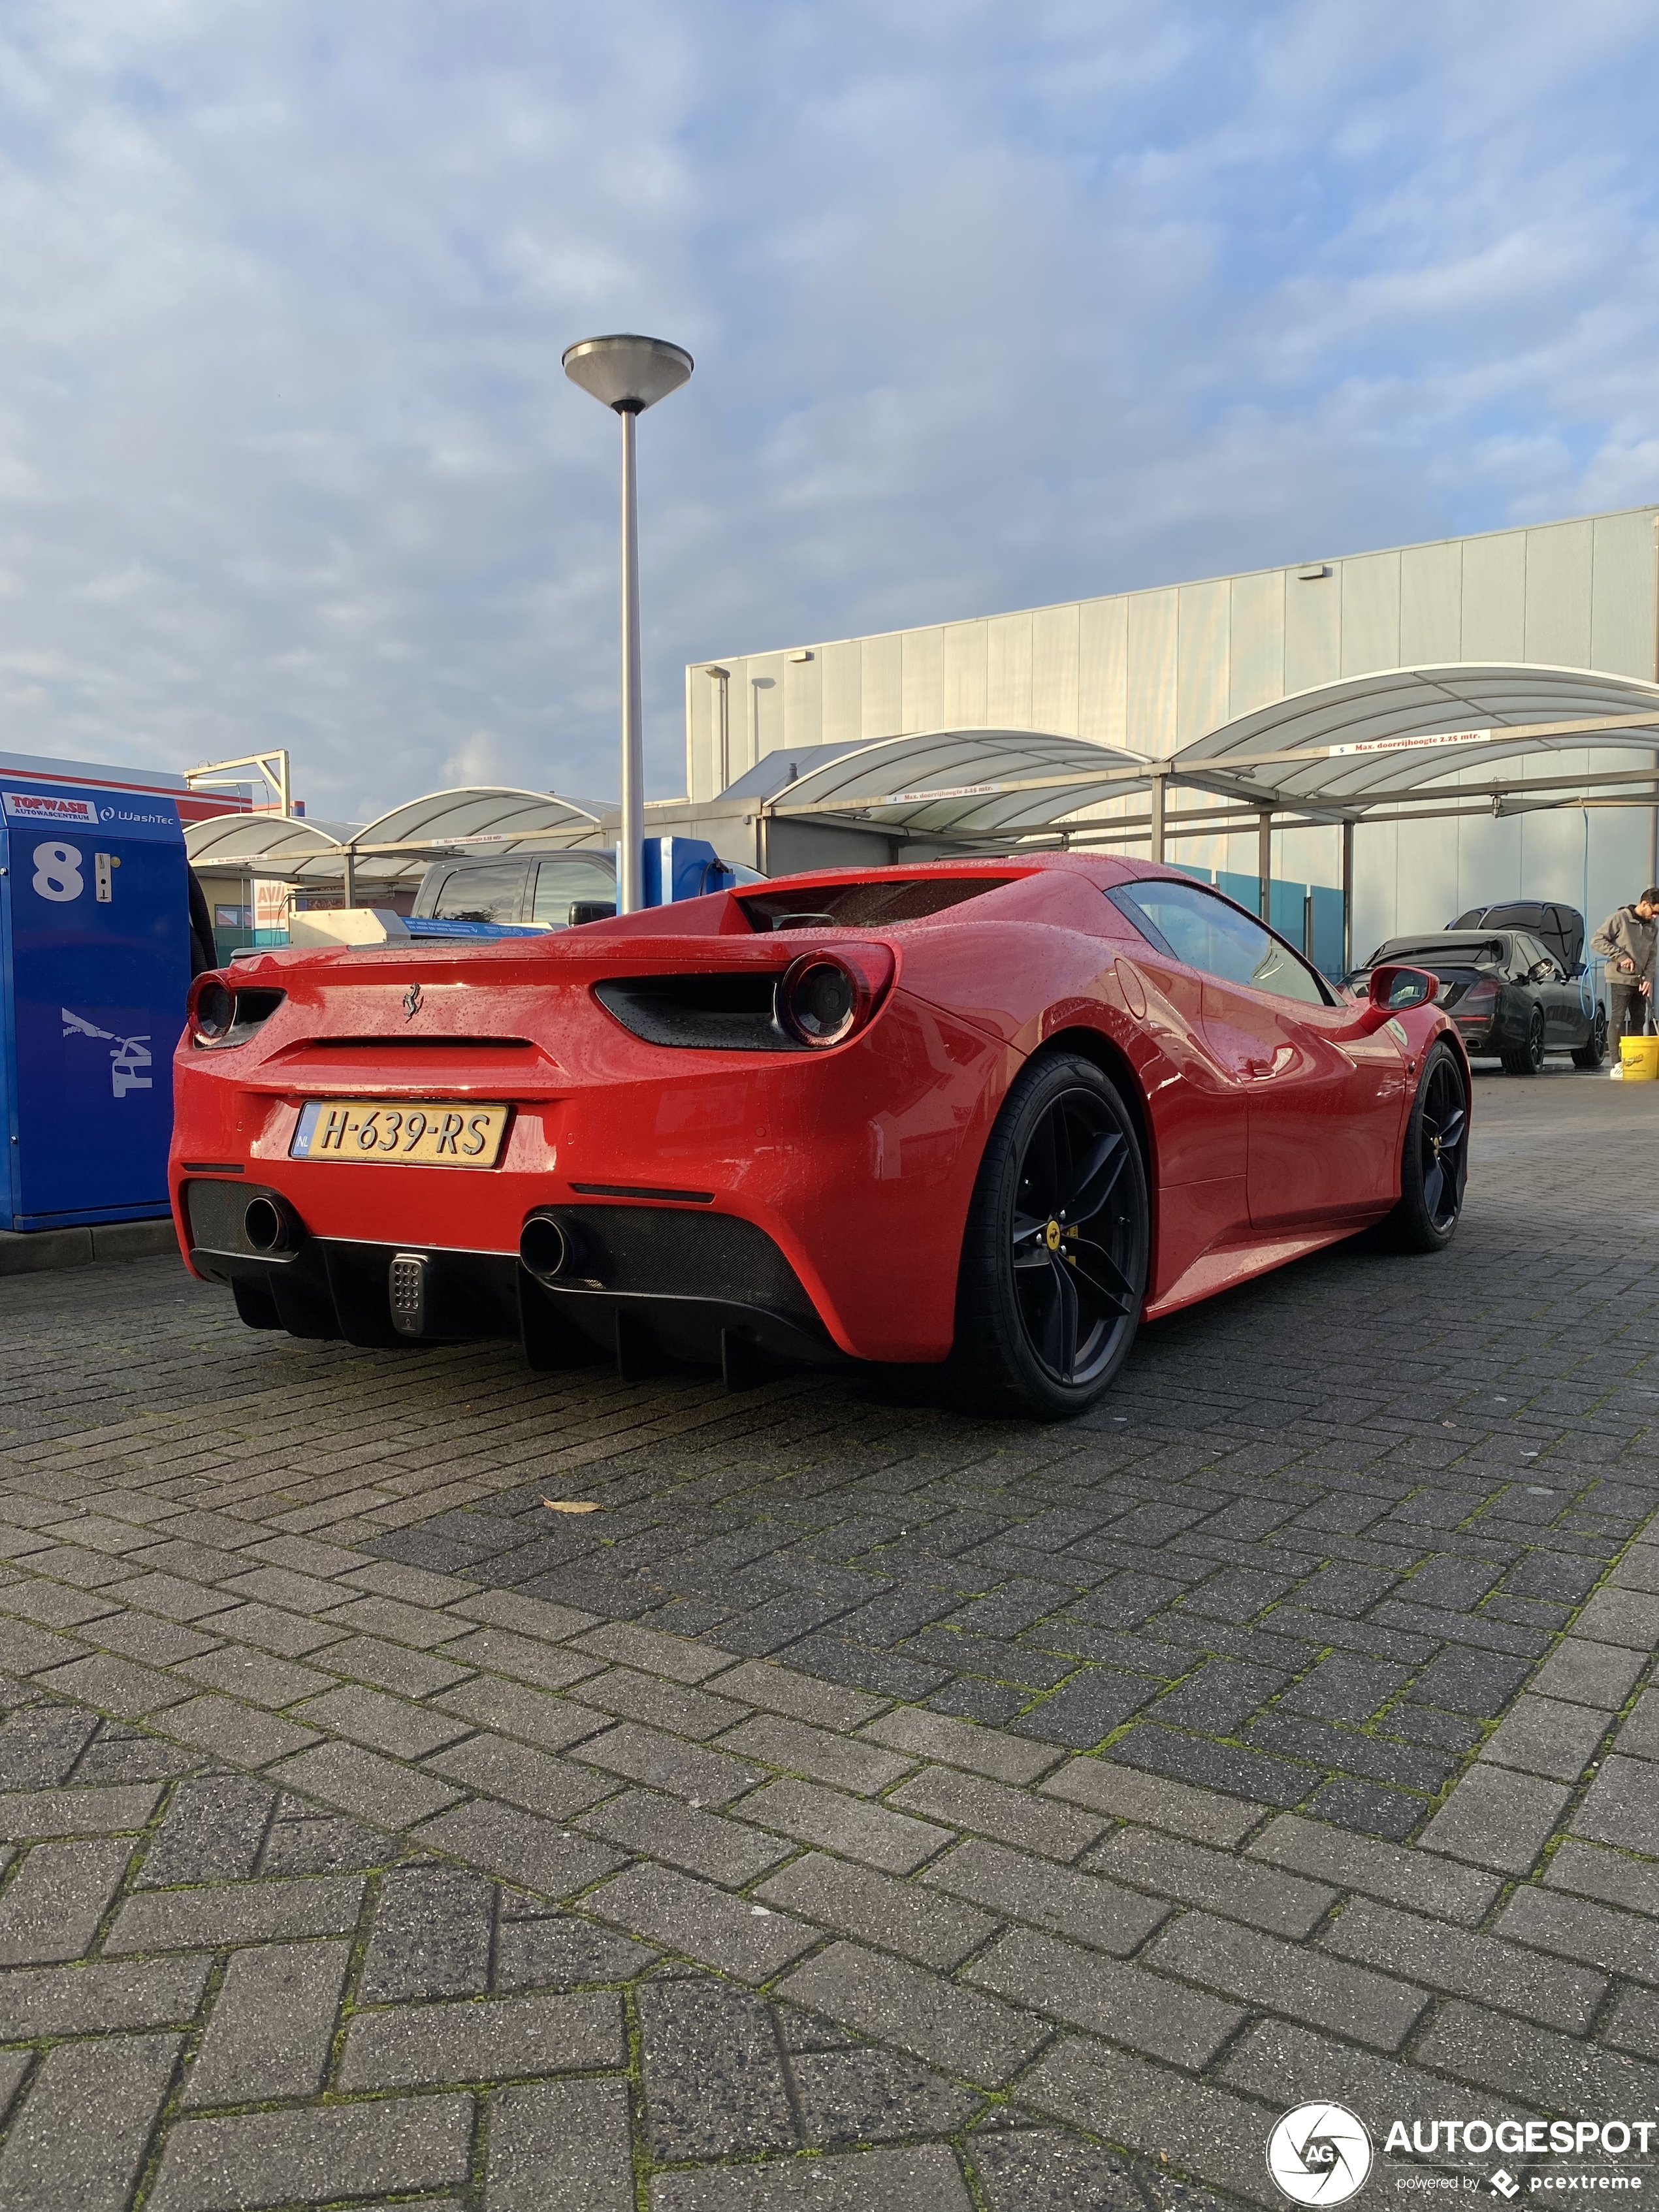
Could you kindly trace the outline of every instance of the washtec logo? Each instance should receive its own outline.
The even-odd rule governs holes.
[[[178,819],[176,809],[170,812],[153,811],[143,812],[106,805],[100,809],[99,818],[106,823],[112,821],[125,823],[170,826]]]
[[[1275,2184],[1285,2197],[1297,2204],[1334,2206],[1346,2203],[1358,2193],[1370,2176],[1375,2153],[1364,2124],[1348,2107],[1321,2100],[1301,2105],[1283,2115],[1272,2131],[1267,2148],[1267,2165]]]
[[[13,819],[40,822],[70,823],[96,827],[100,818],[96,805],[88,799],[57,794],[22,793],[6,792],[2,795],[5,813]]]

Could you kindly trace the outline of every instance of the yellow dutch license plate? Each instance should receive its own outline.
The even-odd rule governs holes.
[[[507,1123],[509,1108],[504,1103],[408,1101],[391,1104],[382,1100],[313,1100],[304,1104],[289,1149],[289,1157],[301,1160],[396,1164],[487,1169],[496,1162]]]

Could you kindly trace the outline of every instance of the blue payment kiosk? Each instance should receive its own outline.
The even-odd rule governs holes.
[[[0,755],[0,1116],[8,1158],[0,1173],[0,1229],[29,1231],[162,1215],[167,1212],[166,1164],[172,1120],[172,1054],[182,1029],[191,973],[188,879],[179,802],[189,798],[181,777]]]
[[[718,856],[711,842],[680,835],[645,838],[642,853],[643,899],[647,907],[663,905],[726,888],[734,873]]]

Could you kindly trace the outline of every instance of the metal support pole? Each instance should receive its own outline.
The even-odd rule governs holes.
[[[1165,818],[1167,788],[1167,773],[1156,769],[1152,774],[1150,789],[1150,857],[1154,863],[1163,865],[1165,861]]]
[[[687,664],[684,672],[684,724],[686,754],[685,792],[688,800],[695,803],[698,795],[696,773],[696,751],[694,741],[693,673],[691,665]]]
[[[351,848],[348,846],[343,851],[342,861],[343,872],[343,906],[349,909],[356,907],[356,894],[354,861],[355,855]]]
[[[1258,817],[1258,842],[1259,918],[1265,923],[1270,922],[1272,866],[1272,834],[1273,815],[1271,811],[1261,811]]]
[[[1352,928],[1355,825],[1350,819],[1341,824],[1342,959],[1344,974],[1349,973],[1353,965],[1352,933]]]
[[[619,410],[622,429],[621,587],[622,641],[621,685],[621,793],[618,856],[618,913],[637,911],[644,903],[642,873],[644,765],[641,698],[641,660],[640,632],[635,461],[635,411],[632,408]]]

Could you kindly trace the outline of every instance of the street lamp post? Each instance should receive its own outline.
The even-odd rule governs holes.
[[[567,376],[620,416],[622,427],[621,610],[621,818],[618,855],[618,912],[634,912],[644,904],[642,873],[644,777],[641,708],[635,467],[635,417],[681,386],[693,372],[692,356],[672,343],[633,334],[616,334],[576,342],[562,358]]]

